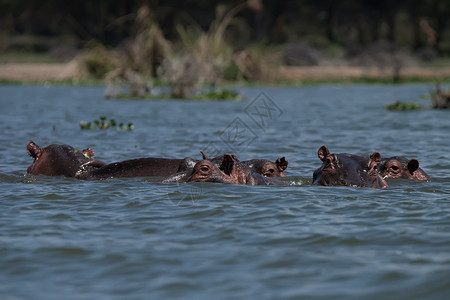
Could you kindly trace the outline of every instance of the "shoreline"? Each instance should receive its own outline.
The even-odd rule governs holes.
[[[312,83],[341,82],[354,81],[393,82],[392,69],[382,69],[375,67],[333,66],[305,66],[299,67],[283,66],[279,66],[272,78],[261,84],[292,83],[290,84],[300,83],[303,81]],[[0,81],[5,82],[29,83],[60,82],[73,82],[77,83],[90,82],[102,82],[102,80],[90,78],[88,74],[78,66],[76,62],[73,61],[68,63],[8,63],[0,65]],[[438,68],[412,67],[402,69],[400,73],[400,82],[406,82],[411,81],[418,82],[422,81],[427,82],[436,80],[443,81],[450,81],[450,68]]]

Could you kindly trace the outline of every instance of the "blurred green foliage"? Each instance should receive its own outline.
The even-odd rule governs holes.
[[[80,122],[80,128],[84,130],[89,130],[104,129],[113,128],[119,131],[130,131],[134,130],[134,126],[131,122],[127,124],[122,123],[118,123],[113,119],[108,119],[104,116],[99,116],[99,120],[95,120],[91,122],[87,122],[83,121]]]
[[[423,107],[416,102],[405,102],[397,101],[393,103],[386,106],[387,111],[388,110],[395,111],[404,111],[419,110]]]

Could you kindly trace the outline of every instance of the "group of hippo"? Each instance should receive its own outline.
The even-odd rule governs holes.
[[[27,153],[35,159],[26,172],[35,175],[60,176],[72,177],[85,180],[101,180],[109,178],[140,177],[162,177],[159,182],[211,182],[233,184],[260,185],[278,184],[283,185],[289,183],[276,179],[276,177],[287,177],[283,172],[288,168],[288,161],[283,157],[279,158],[273,162],[265,159],[256,159],[241,161],[234,155],[228,154],[212,158],[200,150],[203,157],[200,161],[189,158],[179,159],[157,158],[150,157],[128,160],[107,164],[94,158],[94,150],[90,148],[79,150],[69,145],[60,145],[54,144],[41,148],[31,140],[27,146]],[[401,157],[394,157],[382,159],[380,153],[376,152],[367,157],[350,154],[331,154],[326,146],[321,146],[318,151],[318,156],[323,164],[313,173],[313,184],[327,186],[336,186],[340,185],[379,188],[389,187],[384,178],[406,178],[418,181],[429,181],[430,177],[420,168],[418,160]]]

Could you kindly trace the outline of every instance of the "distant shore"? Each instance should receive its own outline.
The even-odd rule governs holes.
[[[36,83],[49,81],[87,79],[88,76],[79,72],[73,63],[7,63],[0,65],[0,80],[5,81],[12,81]]]
[[[334,66],[311,66],[299,67],[279,66],[274,74],[272,80],[274,82],[282,82],[321,81],[331,81],[365,79],[379,80],[392,78],[392,74],[391,70],[386,70],[374,67]],[[78,81],[89,80],[89,75],[84,72],[74,63],[8,63],[0,65],[0,80],[2,81],[38,83],[48,81]],[[431,68],[416,67],[402,69],[400,74],[402,79],[406,81],[410,79],[428,81],[435,79],[442,81],[448,81],[450,78],[450,68]]]

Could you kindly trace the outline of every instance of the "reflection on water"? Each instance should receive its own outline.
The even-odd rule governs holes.
[[[247,100],[242,102],[226,101],[214,102],[200,101],[186,102],[174,100],[134,101],[103,99],[103,87],[29,86],[1,86],[0,185],[0,292],[8,299],[56,299],[63,295],[71,295],[75,298],[100,298],[104,299],[180,297],[210,298],[218,296],[256,298],[447,298],[450,294],[450,257],[449,112],[428,109],[406,112],[386,111],[383,106],[394,101],[418,101],[428,108],[429,102],[420,98],[431,89],[428,85],[372,85],[350,86],[330,85],[326,86],[267,88],[240,88]],[[24,175],[32,160],[26,153],[26,144],[30,139],[42,147],[54,143],[66,143],[78,148],[94,147],[97,159],[109,162],[141,157],[201,158],[199,150],[215,153],[234,152],[242,159],[263,158],[272,160],[285,155],[290,167],[285,171],[292,186],[235,186],[216,184],[160,184],[149,178],[119,179],[89,182],[66,178]],[[417,183],[405,180],[389,181],[390,189],[375,189],[311,186],[312,171],[320,165],[316,149],[325,144],[334,153],[346,152],[363,155],[378,151],[385,157],[400,155],[419,159],[421,167],[433,178],[432,182]],[[100,115],[135,124],[134,132],[80,130],[78,122],[96,120]]]

